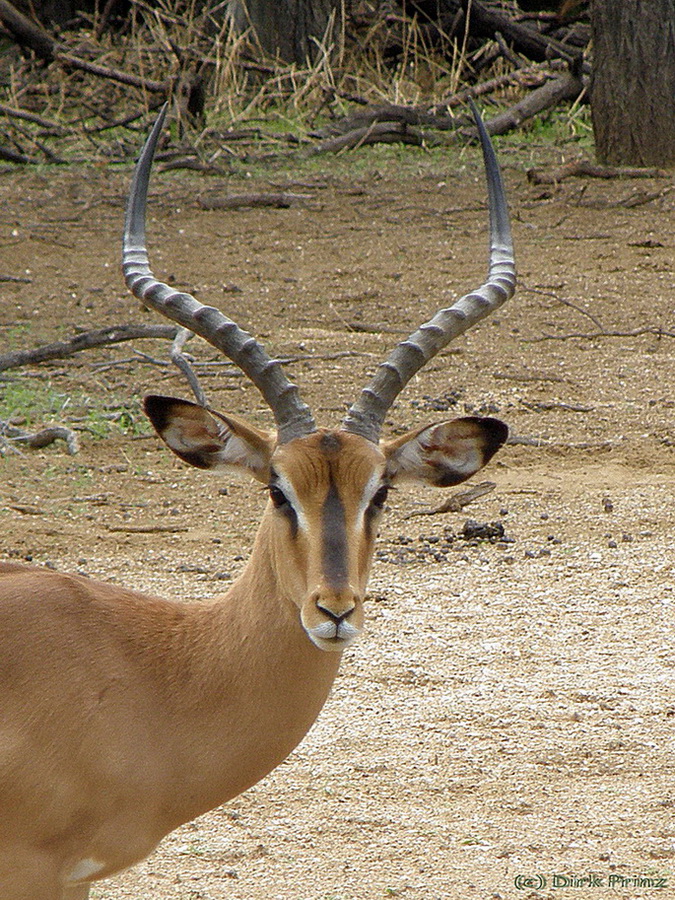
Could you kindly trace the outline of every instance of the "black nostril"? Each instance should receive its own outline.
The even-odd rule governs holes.
[[[342,613],[337,613],[318,602],[316,604],[317,608],[329,618],[337,625],[341,623],[350,616],[354,609],[354,607]]]

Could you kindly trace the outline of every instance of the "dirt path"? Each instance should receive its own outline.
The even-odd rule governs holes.
[[[507,446],[484,474],[498,486],[462,514],[405,518],[441,502],[440,493],[396,492],[382,532],[364,640],[348,652],[332,697],[315,728],[287,763],[243,797],[173,834],[145,863],[95,889],[94,898],[342,900],[511,898],[675,896],[675,675],[673,517],[675,461],[675,339],[654,332],[675,329],[674,251],[675,193],[631,206],[669,183],[569,181],[548,196],[527,184],[520,155],[506,151],[504,158],[522,283],[515,301],[435,361],[404,393],[390,416],[389,432],[467,410],[499,414],[522,442]],[[442,169],[437,157],[383,151],[349,178],[326,162],[321,172],[282,170],[217,186],[223,190],[287,185],[313,199],[289,210],[201,211],[193,195],[217,184],[175,174],[155,181],[150,244],[156,270],[227,311],[277,352],[296,358],[289,368],[322,423],[336,422],[387,348],[454,295],[481,282],[485,265],[484,187],[474,152]],[[1,459],[0,552],[198,601],[221,590],[243,565],[264,499],[253,485],[217,481],[171,460],[150,435],[114,431],[105,442],[84,434],[81,453],[69,458],[60,447]],[[151,319],[124,292],[118,272],[119,231],[126,177],[109,171],[22,173],[0,173],[1,273],[26,280],[1,283],[0,346],[37,344],[83,327]],[[171,370],[138,363],[93,367],[133,356],[127,346],[0,381],[0,390],[51,391],[68,415],[99,428],[102,415],[148,390],[188,394]],[[204,379],[212,404],[270,422],[254,389],[211,368]],[[502,524],[508,541],[471,543],[460,536],[468,518]],[[641,330],[644,334],[580,338],[573,335]],[[166,344],[135,346],[166,360]],[[353,332],[353,323],[402,333]]]

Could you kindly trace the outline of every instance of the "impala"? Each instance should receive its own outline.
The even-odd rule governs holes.
[[[489,275],[484,284],[432,318],[393,350],[337,428],[318,428],[294,386],[256,340],[220,312],[154,279],[145,248],[145,213],[150,167],[167,108],[163,109],[139,157],[130,193],[123,242],[123,265],[127,287],[148,306],[198,334],[236,363],[259,389],[273,413],[277,429],[269,433],[236,416],[180,399],[148,395],[144,408],[161,439],[185,462],[206,469],[244,472],[266,485],[270,494],[247,566],[228,592],[208,604],[190,604],[163,599],[73,575],[11,563],[0,565],[0,900],[83,900],[91,884],[142,860],[169,831],[247,789],[278,765],[304,737],[327,698],[343,651],[362,631],[364,598],[379,520],[389,487],[403,479],[448,487],[478,472],[506,440],[508,428],[497,419],[469,417],[419,427],[393,440],[379,441],[386,410],[414,374],[447,343],[514,294],[515,270],[508,214],[498,166],[484,126],[475,112],[487,173],[490,221]]]

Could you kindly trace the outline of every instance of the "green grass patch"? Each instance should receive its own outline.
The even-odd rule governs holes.
[[[32,378],[21,378],[5,382],[0,381],[0,420],[16,424],[27,430],[51,424],[64,424],[97,439],[103,439],[116,431],[124,434],[137,435],[150,433],[150,427],[141,409],[140,400],[134,399],[122,403],[108,402],[103,406],[83,391],[62,391],[55,388],[49,383]]]

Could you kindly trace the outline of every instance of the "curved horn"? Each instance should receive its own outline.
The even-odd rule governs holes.
[[[279,443],[285,443],[295,438],[315,431],[316,427],[309,407],[300,400],[297,387],[283,373],[280,361],[269,357],[260,343],[217,309],[202,304],[189,294],[178,292],[156,279],[150,269],[146,247],[145,226],[148,185],[151,166],[158,139],[165,120],[168,104],[164,105],[142,150],[134,173],[127,207],[123,241],[123,269],[125,281],[130,291],[145,304],[170,319],[198,334],[235,363],[250,379],[261,393],[272,411],[277,425]]]
[[[467,330],[510,298],[515,292],[516,274],[509,216],[500,172],[492,144],[475,105],[471,105],[482,147],[488,187],[490,230],[489,278],[481,287],[457,300],[451,307],[439,310],[434,317],[398,345],[378,368],[372,380],[349,410],[342,423],[344,430],[359,434],[374,442],[378,442],[380,430],[387,412],[400,392],[420,369],[453,339]]]

